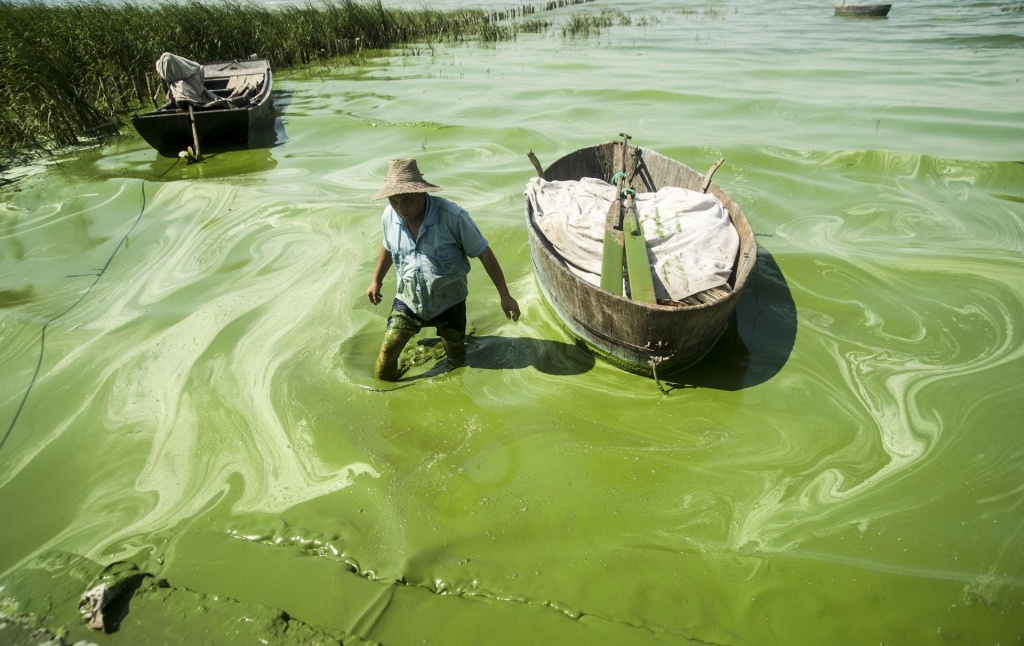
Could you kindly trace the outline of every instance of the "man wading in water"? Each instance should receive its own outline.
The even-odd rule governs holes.
[[[443,189],[424,180],[414,159],[390,159],[385,185],[371,199],[388,198],[390,205],[384,210],[382,218],[383,239],[374,273],[365,295],[375,305],[381,302],[381,284],[393,263],[396,267],[398,292],[392,306],[385,336],[375,368],[375,377],[394,382],[400,377],[398,358],[408,341],[425,326],[436,328],[452,366],[461,366],[465,356],[466,300],[468,295],[467,276],[470,270],[469,257],[478,257],[499,294],[501,306],[507,318],[517,322],[520,315],[519,306],[508,290],[500,264],[477,227],[466,211],[451,201],[429,194]]]

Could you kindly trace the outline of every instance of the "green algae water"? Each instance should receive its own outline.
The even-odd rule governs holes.
[[[829,3],[601,1],[543,14],[551,29],[494,45],[415,44],[350,68],[325,65],[276,75],[276,146],[210,153],[200,165],[158,156],[129,128],[118,141],[60,158],[0,191],[0,611],[0,643],[37,643],[34,626],[99,644],[182,643],[583,644],[1006,644],[1024,641],[1024,92],[1024,12],[1001,11],[1017,3],[901,0],[884,20],[836,18]],[[615,139],[624,130],[638,143],[704,172],[720,155],[727,160],[714,179],[743,206],[758,237],[759,259],[729,332],[705,363],[663,384],[617,371],[576,346],[541,299],[527,246],[522,198],[532,148],[545,165],[577,148]],[[500,260],[524,316],[511,324],[478,262],[470,275],[468,365],[446,372],[429,329],[408,347],[409,377],[395,385],[376,381],[371,372],[388,311],[364,299],[379,244],[381,203],[370,203],[392,157],[415,156],[427,178],[471,212]],[[123,560],[150,574],[113,633],[90,632],[76,613],[77,600],[104,566]],[[561,33],[571,14],[616,11],[614,23],[582,39]]]

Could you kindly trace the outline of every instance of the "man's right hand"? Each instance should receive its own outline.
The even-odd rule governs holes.
[[[380,291],[380,284],[376,281],[372,281],[366,291],[366,295],[371,303],[375,305],[379,304],[381,302],[382,298]]]

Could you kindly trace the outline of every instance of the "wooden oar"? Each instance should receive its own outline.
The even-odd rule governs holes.
[[[656,300],[650,263],[647,252],[646,240],[635,209],[634,198],[636,192],[632,189],[625,189],[626,197],[626,214],[623,226],[625,252],[631,300],[655,305]]]
[[[615,185],[615,195],[606,218],[602,258],[601,281],[601,288],[615,295],[623,296],[623,269],[625,257],[624,244],[622,228],[623,188],[625,184],[625,163],[628,140],[632,137],[624,132],[619,135],[623,137],[620,161],[612,180]]]

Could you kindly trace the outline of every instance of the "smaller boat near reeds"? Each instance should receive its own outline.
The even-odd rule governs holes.
[[[531,151],[530,157],[539,176],[527,182],[525,212],[530,250],[540,291],[565,328],[600,357],[629,372],[656,377],[692,366],[710,351],[724,333],[756,261],[757,247],[753,232],[742,209],[710,179],[721,160],[704,176],[675,160],[628,143],[628,134],[622,140],[579,149],[557,160],[545,170]]]
[[[834,6],[834,11],[836,16],[852,17],[864,17],[883,18],[887,16],[892,6],[891,4],[848,4],[844,3]]]
[[[167,103],[147,113],[133,115],[130,121],[146,142],[162,153],[177,155],[180,151],[195,146],[197,155],[199,145],[210,145],[246,143],[267,117],[271,108],[272,74],[269,60],[260,58],[214,62],[202,64],[165,52],[156,63],[157,72],[168,88]]]

